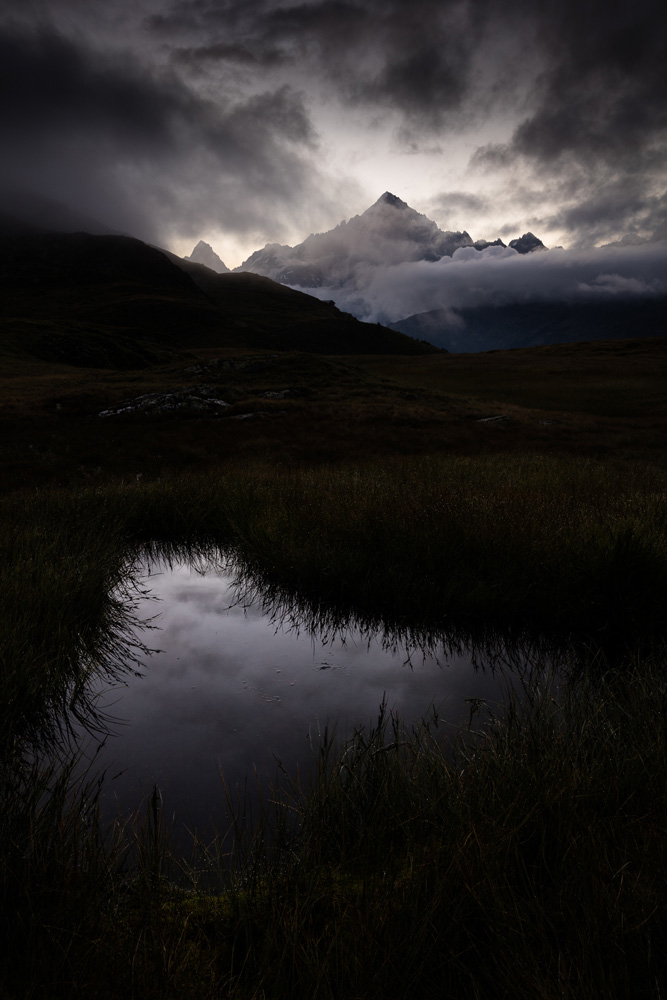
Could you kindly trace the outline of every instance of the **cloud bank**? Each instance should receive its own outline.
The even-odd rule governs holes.
[[[469,307],[486,306],[494,307],[535,302],[575,302],[658,297],[667,295],[667,242],[663,241],[630,248],[613,247],[590,250],[553,250],[522,255],[510,248],[490,247],[480,252],[472,248],[462,248],[438,261],[407,262],[392,266],[362,266],[357,269],[354,283],[342,288],[302,289],[323,299],[333,299],[339,307],[368,321],[391,323],[415,314],[440,309],[447,310],[454,316],[458,310]]]

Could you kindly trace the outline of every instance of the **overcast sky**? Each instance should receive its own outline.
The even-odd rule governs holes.
[[[363,211],[388,189],[446,229],[466,228],[474,239],[514,238],[531,229],[548,244],[579,248],[610,242],[632,231],[647,237],[667,226],[667,4],[653,0],[504,0],[311,0],[4,0],[0,13],[0,181],[5,191],[19,184],[65,202],[115,228],[186,254],[203,237],[231,267],[268,241],[292,244]]]

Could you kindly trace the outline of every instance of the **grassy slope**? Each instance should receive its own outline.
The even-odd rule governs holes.
[[[500,409],[505,404],[553,414],[589,415],[600,418],[611,417],[621,420],[652,414],[659,421],[665,404],[662,391],[667,373],[667,338],[647,338],[633,340],[584,342],[474,354],[444,355],[431,359],[409,359],[400,365],[400,379],[422,390],[429,388],[452,391],[494,404]],[[389,358],[370,363],[375,372],[396,374],[399,368]]]

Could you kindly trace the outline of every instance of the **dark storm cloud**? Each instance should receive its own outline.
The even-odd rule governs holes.
[[[311,119],[325,100],[367,122],[370,148],[376,123],[392,129],[403,152],[442,149],[444,167],[448,140],[474,128],[479,149],[473,159],[483,194],[430,200],[440,210],[484,212],[501,190],[509,219],[528,219],[539,236],[539,223],[571,233],[571,243],[604,242],[628,230],[654,231],[667,221],[664,173],[667,133],[667,5],[657,0],[639,0],[627,5],[590,0],[516,0],[502,5],[490,0],[320,0],[292,4],[287,0],[116,0],[45,0],[0,11],[0,112],[3,176],[33,181],[51,193],[110,210],[112,224],[158,238],[168,215],[171,229],[194,235],[207,219],[243,233],[260,227],[269,239],[281,238],[282,223],[303,224],[306,232],[319,224],[319,206],[335,202],[334,182],[314,166],[315,135]],[[499,144],[499,136],[512,122],[511,140]]]
[[[329,58],[344,57],[347,48],[357,51],[361,42],[368,43],[369,33],[375,24],[372,13],[364,3],[350,3],[343,0],[330,0],[326,2],[279,7],[275,5],[273,10],[267,9],[261,30],[284,40],[290,40],[300,53],[313,52],[323,59],[325,67]]]
[[[401,120],[403,127],[438,129],[452,112],[460,113],[471,87],[470,74],[473,50],[481,35],[473,3],[457,0],[418,0],[408,6],[403,3],[365,0],[356,3],[337,0],[288,6],[264,3],[253,6],[233,0],[225,5],[181,2],[167,15],[151,17],[147,23],[155,31],[192,31],[195,23],[201,31],[220,33],[213,44],[227,46],[232,38],[262,61],[267,53],[280,51],[284,58],[316,80],[334,86],[338,97],[357,106],[390,110]],[[193,46],[192,57],[196,58],[197,48]]]
[[[391,114],[408,146],[420,135],[425,139],[441,138],[445,129],[469,126],[498,111],[521,118],[511,141],[503,145],[483,142],[474,161],[497,171],[523,161],[581,184],[583,198],[588,197],[587,186],[602,163],[614,176],[660,169],[667,110],[667,8],[656,0],[640,0],[630,5],[604,4],[599,0],[545,0],[541,4],[520,0],[502,6],[488,0],[418,0],[408,5],[401,0],[336,0],[290,4],[266,2],[183,0],[149,21],[154,30],[205,34],[207,42],[189,49],[192,61],[212,58],[218,46],[221,57],[266,65],[277,54],[318,85],[358,108]]]
[[[360,84],[355,91],[355,97],[362,101],[377,101],[399,109],[410,117],[410,132],[416,118],[421,123],[425,121],[437,127],[442,124],[447,113],[460,108],[467,90],[466,67],[461,52],[454,53],[449,61],[444,60],[436,45],[420,46],[413,51],[403,55],[389,65],[385,65],[375,78]]]
[[[274,15],[273,22],[277,26],[290,24],[316,47],[320,61],[328,75],[337,82],[342,97],[356,106],[387,110],[397,117],[401,134],[408,145],[416,132],[437,133],[445,124],[471,112],[467,100],[472,94],[471,74],[474,48],[480,41],[480,26],[471,3],[442,0],[417,0],[409,5],[395,2],[335,3],[296,8],[293,12]]]
[[[619,229],[651,225],[650,212],[658,210],[655,197],[665,190],[665,161],[667,142],[667,6],[648,0],[626,5],[566,2],[544,9],[538,40],[544,63],[528,102],[528,109],[508,144],[481,146],[474,159],[492,172],[524,164],[546,179],[558,177],[564,202],[576,199],[576,206],[567,205],[551,222],[571,232],[578,242],[593,241]]]
[[[314,133],[300,96],[285,86],[236,101],[202,99],[175,75],[152,69],[128,54],[113,54],[65,36],[43,24],[34,31],[7,26],[0,34],[0,125],[3,137],[1,172],[3,188],[27,186],[93,213],[113,226],[158,241],[169,227],[180,225],[193,235],[213,214],[216,222],[242,232],[264,223],[268,212],[277,201],[286,213],[303,192],[316,194],[308,160],[314,144]]]
[[[230,37],[236,38],[245,24],[252,23],[255,17],[261,18],[268,4],[259,0],[252,5],[241,3],[237,0],[219,0],[176,0],[176,2],[162,4],[164,11],[147,15],[144,20],[144,27],[160,36],[181,39],[185,36],[197,37],[201,40],[217,30],[224,30]]]
[[[202,62],[228,62],[256,66],[275,66],[286,62],[286,56],[277,49],[253,50],[246,46],[218,43],[212,45],[187,48],[176,48],[172,54],[172,59],[175,64],[185,64],[192,68],[199,68]]]
[[[538,91],[538,108],[517,128],[512,145],[519,151],[547,162],[575,154],[578,160],[596,165],[601,160],[620,160],[629,166],[636,166],[643,157],[648,138],[664,132],[667,121],[667,33],[667,17],[664,5],[641,1],[633,4],[611,5],[603,11],[595,4],[565,4],[554,25],[558,33],[551,49],[551,65],[543,75]]]
[[[474,212],[478,213],[486,210],[490,207],[488,199],[483,196],[473,194],[463,191],[453,191],[449,192],[444,192],[432,199],[433,209],[445,214],[458,213]]]
[[[46,27],[34,33],[17,32],[0,35],[0,125],[15,135],[68,135],[74,132],[96,137],[112,136],[121,144],[130,143],[163,150],[171,144],[170,120],[178,116],[186,116],[193,111],[193,103],[184,92],[173,86],[161,87],[140,72],[130,59],[100,58]]]
[[[605,184],[589,192],[585,200],[560,211],[556,216],[548,221],[553,225],[559,225],[572,232],[580,232],[595,237],[602,236],[610,218],[622,207],[623,216],[630,228],[644,228],[652,222],[650,217],[659,207],[659,200],[647,196],[640,179],[632,175],[612,178]]]
[[[571,162],[591,169],[614,158],[618,172],[647,167],[653,137],[664,132],[666,100],[666,15],[657,0],[641,0],[633,5],[604,4],[599,0],[547,0],[539,5],[523,0],[501,6],[489,0],[420,0],[407,5],[401,0],[331,0],[291,4],[182,0],[148,22],[154,31],[206,35],[206,45],[180,46],[193,58],[211,59],[219,45],[219,57],[266,64],[278,54],[317,85],[333,88],[338,99],[369,110],[392,114],[404,136],[439,135],[445,127],[466,126],[495,110],[524,110],[512,141],[504,146],[482,145],[476,162],[491,162],[494,168],[512,163],[521,156],[549,170],[557,163],[566,169]]]

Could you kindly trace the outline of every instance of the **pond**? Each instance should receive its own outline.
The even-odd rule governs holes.
[[[278,760],[288,772],[307,767],[324,728],[340,737],[377,719],[382,702],[408,724],[437,712],[442,729],[452,736],[480,722],[480,703],[495,706],[523,679],[522,670],[511,670],[503,647],[481,659],[478,652],[441,636],[418,637],[408,631],[400,635],[323,614],[314,615],[260,591],[226,561],[213,558],[202,564],[164,561],[141,567],[142,596],[136,601],[135,616],[146,624],[135,630],[135,639],[154,650],[135,672],[123,673],[114,684],[99,678],[95,683],[96,708],[105,716],[106,738],[88,738],[85,755],[95,770],[105,770],[103,811],[132,811],[157,783],[167,816],[177,815],[177,827],[203,831],[224,825],[226,813],[222,774],[229,789],[242,788],[247,775],[253,788],[255,771],[265,787],[275,775]],[[513,656],[515,668],[526,661],[520,656]]]

